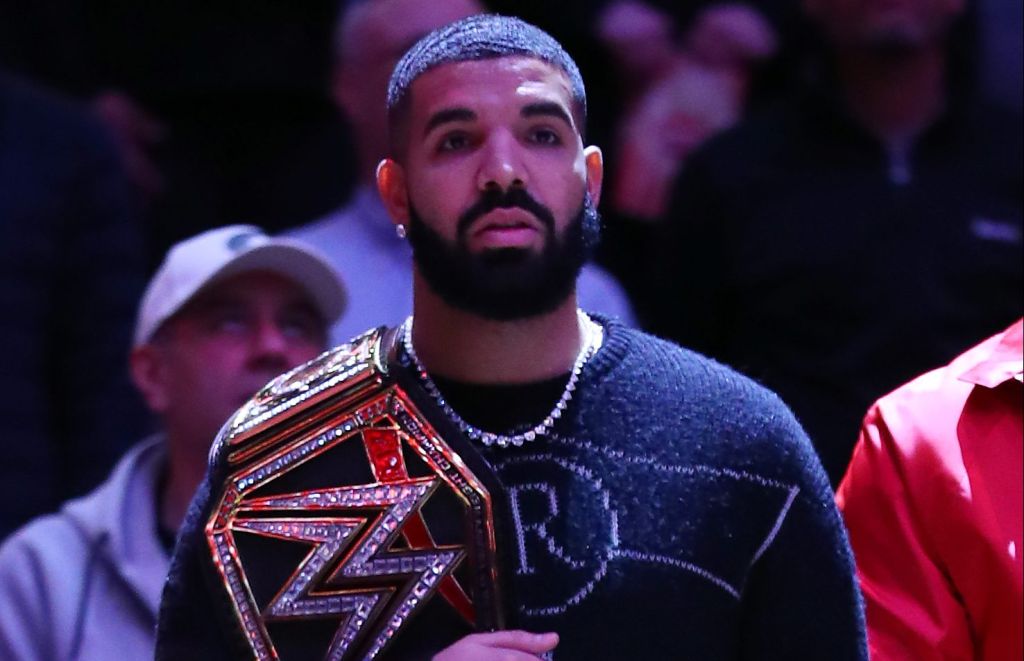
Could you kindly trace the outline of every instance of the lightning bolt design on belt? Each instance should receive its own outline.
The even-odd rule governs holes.
[[[367,517],[296,519],[265,519],[236,518],[233,529],[286,540],[314,542],[315,546],[263,613],[267,621],[322,616],[341,616],[342,620],[326,657],[332,661],[342,658],[373,613],[393,602],[398,603],[390,617],[383,618],[366,655],[372,659],[391,638],[383,629],[389,626],[397,630],[424,600],[426,596],[466,555],[460,548],[435,548],[431,550],[388,550],[409,517],[420,508],[437,486],[437,478],[421,478],[386,485],[370,484],[275,496],[249,501],[243,510],[347,509],[387,508],[346,555],[355,533],[366,525]],[[340,579],[407,576],[405,585],[357,590],[337,587]],[[344,555],[344,559],[331,571],[337,559]]]

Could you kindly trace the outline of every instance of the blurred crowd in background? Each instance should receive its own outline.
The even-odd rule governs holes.
[[[389,297],[408,297],[383,284],[388,272],[410,268],[402,245],[349,273],[345,247],[397,240],[385,220],[379,237],[360,236],[378,213],[370,181],[384,147],[383,86],[398,56],[424,32],[465,14],[485,10],[518,15],[552,33],[579,62],[590,94],[588,142],[605,148],[604,241],[590,291],[640,326],[730,364],[778,391],[807,428],[834,483],[843,476],[864,413],[874,399],[1011,324],[1022,312],[1021,3],[1017,0],[764,0],[758,3],[652,0],[540,1],[399,0],[209,3],[38,0],[0,3],[0,330],[6,355],[0,368],[0,536],[98,483],[120,455],[151,424],[127,377],[126,357],[142,286],[171,244],[211,227],[243,222],[314,241],[337,259],[351,299],[347,317],[375,319]],[[366,226],[349,229],[331,216],[362,218]],[[379,324],[399,321],[382,312]]]

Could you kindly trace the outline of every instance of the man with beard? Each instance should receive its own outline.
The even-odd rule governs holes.
[[[412,267],[408,245],[396,236],[387,212],[377,192],[375,181],[376,165],[388,154],[387,119],[381,110],[386,97],[388,78],[396,63],[409,46],[429,32],[450,22],[485,11],[477,0],[358,0],[343,3],[336,27],[336,51],[331,84],[332,96],[352,128],[358,184],[347,204],[324,217],[290,231],[290,235],[320,247],[344,277],[349,289],[349,304],[346,315],[332,328],[332,340],[343,343],[375,324],[397,325],[412,312]],[[583,267],[578,282],[579,299],[583,308],[615,317],[635,326],[633,312],[624,291],[610,274],[591,262]]]
[[[602,176],[601,151],[582,142],[587,100],[576,64],[549,35],[515,18],[469,17],[427,35],[400,59],[389,84],[390,157],[378,165],[377,180],[382,200],[414,248],[414,314],[396,331],[373,331],[273,383],[235,415],[218,440],[204,495],[193,504],[161,609],[158,658],[217,658],[233,651],[258,658],[521,659],[537,658],[866,659],[861,608],[850,553],[825,475],[798,423],[774,395],[731,371],[691,352],[578,309],[573,280],[595,241]],[[455,484],[469,539],[497,539],[493,558],[449,537],[435,515]],[[475,511],[502,511],[499,496],[508,504],[508,534]],[[487,618],[487,594],[506,595],[502,617]],[[466,585],[475,617],[456,618]],[[357,468],[374,478],[364,485],[345,481]],[[402,494],[428,483],[434,496]],[[487,592],[496,575],[502,588]]]

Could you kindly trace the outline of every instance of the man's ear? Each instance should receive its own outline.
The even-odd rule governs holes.
[[[584,153],[586,173],[586,186],[595,207],[597,206],[600,200],[603,182],[603,156],[599,147],[595,146],[589,146],[584,149]]]
[[[166,374],[164,357],[160,348],[151,344],[145,344],[133,349],[129,357],[129,367],[132,380],[136,387],[140,392],[150,410],[159,415],[168,409],[170,403],[166,383]]]
[[[400,164],[390,158],[386,158],[379,163],[376,173],[378,191],[385,206],[394,223],[403,225],[408,223],[410,217],[408,194],[404,170]]]

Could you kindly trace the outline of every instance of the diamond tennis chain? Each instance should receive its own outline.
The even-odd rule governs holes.
[[[569,379],[562,394],[552,410],[541,422],[525,432],[513,435],[506,435],[487,432],[467,422],[449,405],[421,362],[413,346],[412,339],[413,316],[407,317],[400,330],[404,349],[412,361],[419,377],[424,386],[449,419],[453,421],[463,433],[487,446],[496,445],[500,447],[517,446],[547,434],[565,411],[574,394],[581,373],[585,365],[600,347],[603,341],[603,328],[581,310],[577,308],[577,316],[583,331],[583,342],[574,362]]]

